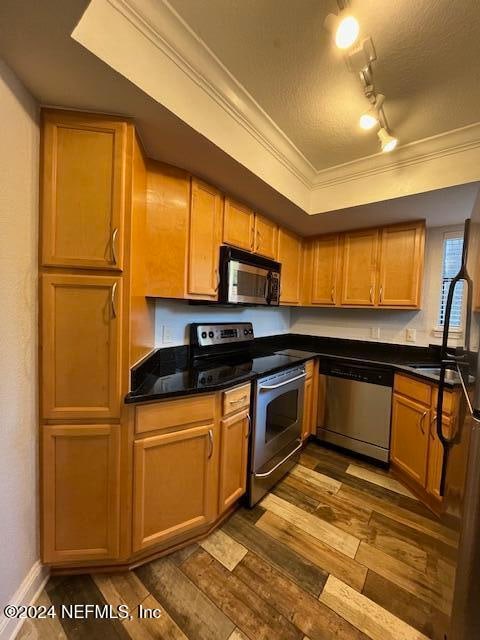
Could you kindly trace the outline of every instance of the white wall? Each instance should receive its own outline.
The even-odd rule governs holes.
[[[371,333],[371,329],[381,329],[378,341],[425,346],[429,344],[440,344],[441,338],[432,334],[437,321],[439,299],[441,284],[441,267],[444,235],[447,230],[461,229],[461,227],[436,227],[427,229],[426,243],[424,289],[422,307],[421,311],[394,311],[374,309],[316,309],[312,308],[292,309],[291,316],[291,332],[296,333],[365,340],[376,340]],[[413,344],[406,340],[406,328],[416,329],[416,339]]]
[[[165,347],[189,344],[188,324],[192,322],[253,322],[256,337],[285,333],[289,333],[290,323],[290,308],[272,308],[256,307],[249,308],[233,307],[235,308],[190,305],[182,301],[175,301],[159,300],[156,305],[156,347]],[[164,326],[171,335],[168,341],[164,339],[165,333]]]
[[[43,572],[39,564],[38,521],[37,384],[37,310],[38,174],[39,133],[37,104],[0,58],[0,298],[1,302],[0,325],[0,437],[2,456],[0,470],[0,638],[9,638],[17,622],[1,618],[1,613],[6,603],[22,600],[27,603],[41,583]]]

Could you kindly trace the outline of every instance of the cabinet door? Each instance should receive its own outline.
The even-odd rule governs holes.
[[[337,294],[337,275],[339,264],[339,239],[338,235],[319,237],[314,243],[313,254],[313,274],[311,303],[314,304],[332,306],[336,304]]]
[[[92,268],[122,269],[123,253],[123,223],[125,208],[126,162],[127,152],[127,123],[94,115],[90,116],[64,112],[46,111],[43,116],[42,163],[42,264]]]
[[[108,276],[66,275],[47,274],[42,276],[42,302],[43,306],[41,371],[43,380],[42,415],[45,419],[119,418],[120,408],[120,372],[122,279]]]
[[[203,527],[214,520],[216,515],[217,493],[216,473],[218,453],[218,437],[216,427],[212,423],[201,426],[186,428],[172,433],[155,436],[136,441],[134,445],[134,493],[133,516],[133,550],[138,551],[155,545],[162,544],[178,536],[192,532]]]
[[[443,500],[440,494],[440,487],[443,464],[444,456],[444,451],[443,446],[437,435],[436,416],[433,416],[430,422],[429,438],[428,464],[426,488],[428,493],[432,495],[439,500]],[[446,417],[442,417],[443,432],[448,433],[450,420]]]
[[[109,559],[115,559],[119,554],[120,478],[120,425],[99,425],[47,425],[42,428],[42,545],[43,549],[42,560],[46,563]]]
[[[277,256],[278,232],[278,227],[275,223],[264,217],[258,214],[255,214],[255,244],[254,251],[258,254],[270,259],[275,260]]]
[[[254,214],[252,210],[246,206],[231,199],[226,196],[224,206],[223,242],[248,251],[253,251],[254,239]]]
[[[189,238],[188,293],[193,297],[204,299],[217,299],[219,283],[219,249],[221,241],[222,217],[222,196],[215,188],[192,178]]]
[[[421,288],[423,272],[424,240],[424,223],[414,223],[412,224],[398,225],[382,229],[381,236],[381,251],[378,306],[416,307],[420,305]]]
[[[378,230],[369,230],[345,233],[344,235],[342,287],[341,304],[356,306],[375,306],[376,273],[377,269]]]
[[[298,305],[300,302],[300,287],[302,252],[302,243],[300,238],[286,229],[280,228],[278,240],[278,260],[281,264],[281,289],[280,302],[284,304]]]
[[[393,401],[391,455],[391,460],[423,487],[426,485],[430,415],[430,409],[414,401],[394,393]]]
[[[219,512],[222,513],[238,500],[246,491],[246,481],[249,431],[250,418],[247,411],[242,411],[222,420],[221,425],[220,477],[219,492]]]

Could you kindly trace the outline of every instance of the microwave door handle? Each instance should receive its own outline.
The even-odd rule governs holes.
[[[269,304],[270,304],[272,300],[272,273],[270,270],[267,274],[265,282],[265,299],[268,305]]]

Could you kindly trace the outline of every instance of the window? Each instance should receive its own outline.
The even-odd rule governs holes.
[[[443,246],[442,273],[442,279],[438,326],[444,327],[447,297],[451,281],[457,274],[460,268],[463,246],[463,233],[459,232],[445,234]],[[456,286],[453,298],[450,320],[450,329],[460,329],[462,324],[462,302],[463,298],[464,282],[460,281]]]

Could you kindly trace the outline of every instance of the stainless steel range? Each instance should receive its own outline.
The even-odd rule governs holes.
[[[198,380],[199,386],[225,382],[240,382],[248,377],[253,380],[252,406],[250,412],[252,424],[248,473],[248,502],[251,507],[260,500],[276,482],[296,464],[300,453],[304,395],[305,368],[296,357],[256,346],[252,323],[214,324],[204,325],[195,323],[190,325],[190,337],[193,360],[193,369]]]

